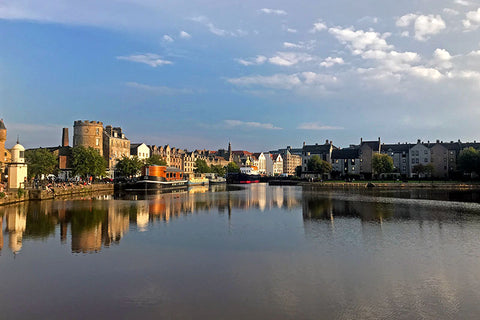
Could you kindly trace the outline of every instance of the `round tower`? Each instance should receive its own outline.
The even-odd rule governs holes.
[[[0,119],[0,169],[3,168],[3,165],[6,161],[6,152],[5,145],[7,137],[7,130],[4,124],[3,119]]]
[[[73,147],[79,146],[83,146],[87,148],[91,147],[98,150],[99,154],[103,156],[103,123],[99,121],[83,121],[79,120],[74,122]]]

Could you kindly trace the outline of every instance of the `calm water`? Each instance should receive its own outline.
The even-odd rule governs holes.
[[[385,192],[357,193],[303,190],[299,187],[275,187],[259,184],[242,189],[207,192],[201,188],[185,193],[154,195],[105,196],[100,198],[32,203],[0,208],[0,319],[134,319],[365,319],[471,319],[480,317],[480,206],[477,193]]]

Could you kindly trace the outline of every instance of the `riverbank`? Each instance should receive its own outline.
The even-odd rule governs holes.
[[[433,189],[456,190],[480,190],[480,183],[447,182],[440,181],[426,182],[380,182],[376,181],[370,182],[366,181],[360,182],[331,182],[328,181],[324,182],[301,182],[297,184],[300,186],[305,186],[326,189],[362,189],[369,188],[376,189],[374,188],[385,189]]]
[[[51,190],[33,189],[27,189],[20,192],[6,192],[4,197],[0,199],[0,206],[4,205],[17,203],[27,201],[36,201],[47,200],[57,198],[69,198],[71,197],[85,194],[86,195],[109,192],[113,193],[114,189],[113,184],[95,184],[89,185],[70,186],[65,188],[61,187],[57,187],[53,188],[53,193]]]

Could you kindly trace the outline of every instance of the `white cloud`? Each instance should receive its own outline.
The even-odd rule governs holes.
[[[297,128],[297,129],[310,130],[343,130],[344,128],[339,126],[335,126],[323,125],[321,123],[317,122],[308,122],[304,123],[301,123]]]
[[[443,11],[444,13],[455,16],[460,14],[459,11],[449,8],[444,8]]]
[[[148,65],[152,67],[157,67],[159,66],[172,64],[172,62],[167,60],[163,60],[158,54],[148,53],[144,54],[142,54],[126,56],[117,56],[116,58],[119,60],[124,60],[134,62],[143,63]]]
[[[336,58],[331,57],[327,57],[327,58],[319,64],[322,66],[328,68],[333,66],[336,64],[344,64],[344,62],[343,58],[339,57],[334,57]]]
[[[297,33],[297,30],[292,28],[286,28],[286,31],[290,33]]]
[[[272,64],[283,66],[290,66],[303,62],[307,62],[313,60],[313,57],[310,55],[305,53],[289,52],[277,52],[277,55],[268,59],[268,61]]]
[[[414,22],[415,39],[421,41],[426,41],[430,35],[438,34],[438,33],[446,28],[446,24],[440,15],[419,15],[411,13],[401,17],[396,21],[396,25],[403,28],[408,27]]]
[[[321,87],[323,90],[325,86],[336,84],[338,82],[337,77],[326,74],[321,74],[313,72],[300,72],[302,73],[286,74],[277,74],[270,76],[264,76],[258,75],[227,79],[228,82],[235,85],[248,87],[253,86],[261,86],[274,89],[288,90],[299,89],[307,89],[311,87],[316,88]]]
[[[190,94],[194,94],[193,90],[187,89],[172,88],[164,86],[153,86],[139,83],[135,82],[128,82],[124,84],[129,87],[143,90],[162,95],[169,95]]]
[[[164,42],[173,42],[174,40],[173,38],[168,35],[164,35],[162,39],[163,39]]]
[[[453,65],[450,62],[452,58],[452,57],[448,51],[444,49],[437,48],[434,52],[433,57],[434,57],[434,61],[439,65],[440,65],[445,68],[449,68]]]
[[[263,8],[259,10],[259,12],[267,14],[282,15],[287,15],[287,12],[283,10],[277,9]]]
[[[257,55],[256,57],[247,59],[235,59],[237,62],[245,66],[258,65],[262,64],[267,61],[267,57],[266,57],[262,55]]]
[[[180,37],[184,39],[190,39],[191,37],[192,36],[188,33],[184,31],[181,31],[179,34]]]
[[[428,68],[421,66],[416,66],[409,69],[409,70],[412,75],[423,78],[427,80],[433,81],[437,81],[443,78],[445,76],[435,68]]]
[[[455,0],[454,3],[464,6],[469,6],[470,4],[470,2],[463,0]]]
[[[261,129],[274,130],[278,130],[282,129],[282,128],[274,126],[273,124],[269,123],[252,122],[236,120],[224,120],[224,122],[227,126],[232,127],[244,127]]]
[[[474,30],[476,30],[480,25],[480,8],[479,8],[475,11],[469,11],[466,15],[466,19],[462,21],[463,23],[463,25],[467,31]]]
[[[321,20],[318,20],[318,21],[314,23],[312,29],[311,28],[310,33],[314,33],[327,29],[327,28],[326,24]]]
[[[361,53],[366,50],[386,50],[394,47],[387,43],[385,39],[391,35],[390,33],[386,33],[382,34],[372,31],[355,30],[352,28],[348,28],[334,27],[329,29],[329,33],[335,36],[341,43],[345,44],[349,47],[353,54],[357,55]]]
[[[287,42],[283,42],[283,46],[286,48],[297,48],[299,49],[304,47],[303,45]]]
[[[218,36],[243,36],[247,34],[244,30],[238,29],[237,32],[228,31],[217,27],[206,17],[204,16],[199,16],[189,19],[191,20],[200,23],[204,25],[208,28],[210,32]]]

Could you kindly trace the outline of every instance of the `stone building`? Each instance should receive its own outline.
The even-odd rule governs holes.
[[[389,155],[393,160],[394,172],[398,173],[403,177],[407,177],[410,171],[410,167],[409,156],[410,148],[414,146],[413,144],[403,143],[398,143],[396,144],[382,144],[381,149],[381,153]]]
[[[326,140],[326,143],[322,145],[317,144],[313,145],[307,145],[303,144],[302,153],[302,172],[308,172],[307,164],[310,157],[314,155],[319,155],[320,159],[331,163],[331,159],[332,151],[337,148],[333,146],[332,141]]]
[[[120,127],[112,127],[111,125],[107,125],[103,133],[103,155],[107,162],[108,171],[112,171],[119,160],[123,157],[130,157],[130,141],[128,140]]]
[[[83,121],[79,120],[74,122],[73,147],[79,146],[83,146],[87,148],[91,147],[98,151],[100,155],[104,155],[103,148],[104,150],[103,135],[103,123],[99,121]]]
[[[439,178],[447,178],[449,174],[449,153],[448,149],[444,146],[438,140],[430,149],[431,163],[434,169],[433,172],[433,176]]]
[[[381,140],[379,136],[378,141],[364,141],[361,137],[359,149],[360,161],[360,174],[362,175],[367,179],[371,179],[373,172],[373,155],[381,153]]]
[[[360,174],[360,161],[359,148],[346,148],[342,149],[337,149],[332,151],[332,176],[339,177],[344,177],[350,175],[355,175],[355,176]]]
[[[294,154],[292,154],[288,149],[282,154],[283,160],[283,173],[292,176],[296,174],[296,169],[297,167],[302,165],[302,159],[300,155]]]
[[[3,121],[3,119],[0,119],[0,173],[3,173],[5,169],[6,165],[10,160],[11,156],[9,151],[6,149],[5,145],[7,137],[7,130]]]

